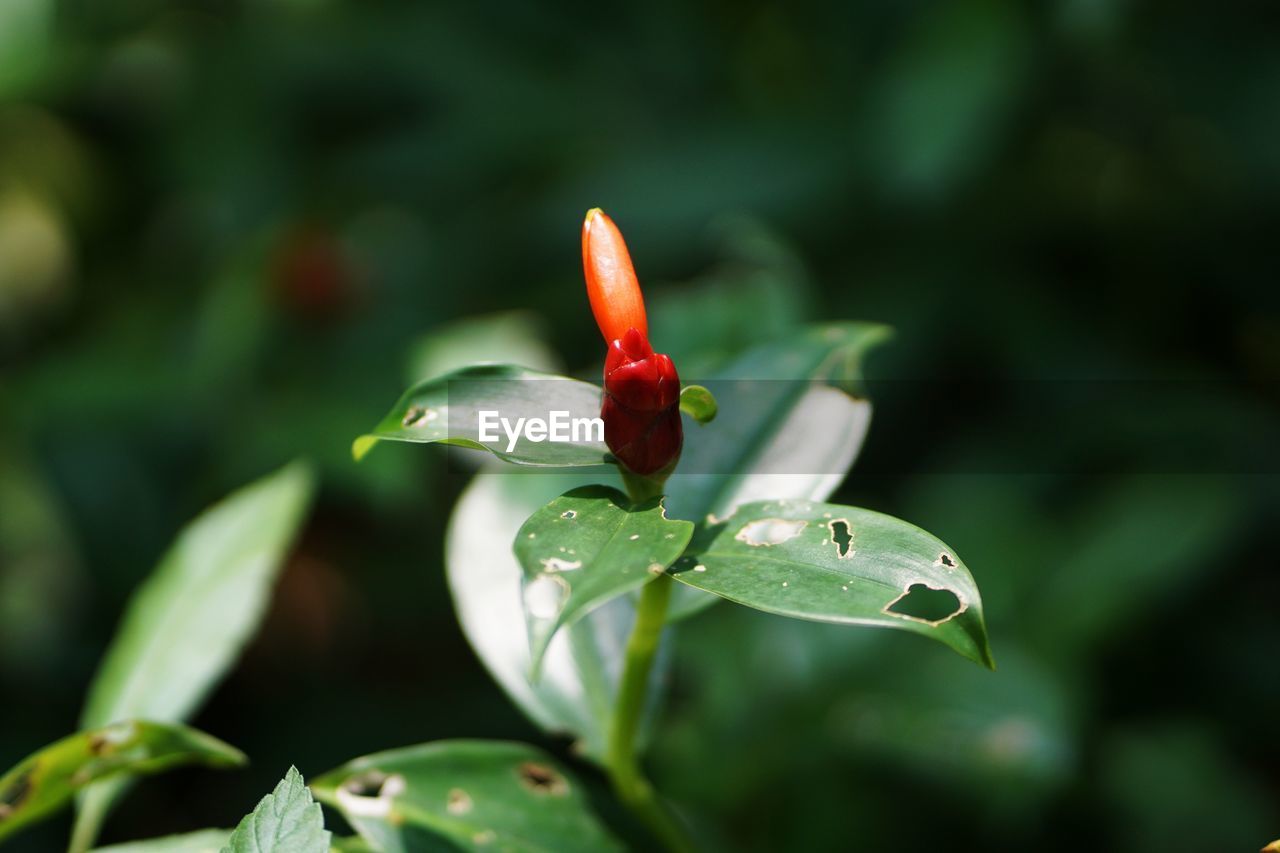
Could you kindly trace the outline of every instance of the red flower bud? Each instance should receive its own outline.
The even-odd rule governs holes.
[[[596,321],[609,344],[604,371],[604,393],[601,415],[605,428],[605,440],[611,452],[631,472],[647,477],[672,470],[682,448],[682,427],[679,408],[680,380],[669,356],[655,353],[647,340],[647,327],[642,295],[622,236],[611,220],[597,208],[588,213],[583,229],[583,258],[589,298]]]
[[[682,448],[682,427],[679,408],[680,382],[674,365],[666,354],[655,354],[643,334],[633,327],[620,339],[614,340],[609,347],[604,374],[605,391],[601,414],[605,429],[605,440],[612,453],[633,473],[648,476],[673,467]]]

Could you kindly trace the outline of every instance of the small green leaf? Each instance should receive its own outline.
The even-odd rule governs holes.
[[[128,842],[94,849],[93,853],[220,853],[231,835],[231,830],[221,829],[207,829],[187,833],[160,837],[139,841]]]
[[[593,851],[622,849],[620,844],[591,812],[581,784],[548,755],[529,745],[509,742],[460,740],[438,742],[394,750],[356,759],[312,782],[318,800],[339,810],[349,823],[377,850],[474,849],[537,851]]]
[[[315,802],[296,768],[291,767],[272,793],[265,796],[250,814],[244,817],[231,835],[221,853],[273,853],[278,850],[293,853],[328,853],[331,834],[324,829],[323,815],[319,804]]]
[[[682,388],[679,400],[680,410],[691,417],[699,424],[706,424],[712,422],[716,417],[718,410],[716,399],[710,390],[700,385],[687,385]]]
[[[81,724],[91,728],[131,717],[178,722],[191,714],[234,661],[256,629],[263,614],[278,570],[306,514],[315,483],[308,467],[295,462],[222,500],[187,526],[133,598],[90,689]],[[115,780],[90,788],[83,793],[75,831],[76,849],[88,849],[123,783]]]
[[[970,659],[993,668],[978,590],[966,567],[947,545],[919,528],[887,515],[851,507],[794,499],[743,504],[730,518],[698,531],[686,554],[671,571],[674,577],[685,584],[760,610],[810,620],[906,629],[938,640]]]
[[[575,489],[551,501],[532,515],[516,535],[514,549],[524,571],[523,601],[531,650],[531,677],[537,681],[546,647],[558,629],[572,623],[599,605],[652,581],[681,555],[693,532],[693,523],[667,519],[659,497],[636,505],[617,489],[598,485]]]
[[[496,440],[481,441],[479,413],[482,409],[497,412],[514,430],[519,418],[548,419],[552,412],[564,412],[568,421],[599,418],[601,389],[589,383],[513,365],[476,365],[419,383],[404,394],[372,432],[356,439],[352,453],[358,461],[379,441],[386,440],[422,443],[440,443],[485,450],[513,464],[537,466],[582,466],[601,465],[611,460],[602,435],[595,441],[598,430],[579,429],[577,441],[534,441],[520,433],[513,446],[502,426],[495,426]]]
[[[234,767],[245,763],[244,754],[219,740],[185,726],[130,720],[78,733],[51,744],[25,759],[0,778],[0,840],[69,803],[77,791],[98,780],[125,773],[140,775],[157,773],[179,765],[199,763],[217,767]]]

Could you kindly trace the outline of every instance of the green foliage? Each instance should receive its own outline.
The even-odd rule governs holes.
[[[636,504],[615,488],[593,485],[569,491],[535,512],[522,526],[514,541],[514,551],[524,571],[523,601],[532,654],[532,678],[536,681],[548,643],[561,627],[569,625],[599,606],[651,581],[673,564],[688,543],[694,528],[691,523],[667,519],[659,498]]]
[[[94,782],[116,776],[153,774],[184,764],[203,764],[213,767],[234,767],[245,763],[245,756],[233,747],[189,727],[135,720],[130,720],[80,732],[43,748],[8,771],[0,780],[0,840],[43,818],[70,803],[75,794]]]
[[[491,468],[476,476],[461,495],[450,518],[445,554],[446,572],[455,612],[470,645],[511,700],[544,731],[573,738],[580,755],[598,761],[604,755],[608,721],[619,675],[615,656],[604,652],[624,645],[634,617],[634,608],[629,596],[616,598],[560,631],[548,644],[538,683],[531,683],[532,660],[523,604],[523,570],[511,547],[525,521],[542,506],[568,490],[598,482],[602,478],[589,471],[537,475],[505,474]]]
[[[936,639],[970,659],[993,668],[977,587],[964,564],[949,546],[914,526],[893,517],[859,508],[804,501],[783,500],[743,504],[728,518],[700,529],[687,553],[671,571],[676,580],[736,602],[781,615],[818,621],[905,629]],[[937,612],[912,610],[912,600],[929,590],[952,593]]]
[[[681,390],[679,403],[681,412],[688,415],[699,424],[705,425],[715,419],[718,410],[715,398],[708,389],[699,385],[685,385]]]
[[[132,717],[177,721],[189,716],[228,669],[258,626],[286,552],[304,519],[315,486],[309,468],[295,462],[224,499],[187,526],[134,597],[90,689],[81,722],[90,727]],[[91,844],[98,827],[120,791],[120,783],[113,781],[88,788],[83,794],[75,837],[82,850]]]
[[[329,853],[331,834],[325,830],[321,807],[314,801],[297,768],[291,767],[284,778],[271,793],[263,797],[253,811],[244,817],[230,836],[221,853],[274,853],[281,850],[290,853]]]
[[[620,844],[590,810],[581,782],[545,753],[528,745],[504,742],[459,740],[425,744],[358,758],[312,782],[317,799],[339,810],[369,844],[379,850],[471,849],[583,851],[621,850]]]
[[[568,411],[570,418],[597,418],[600,410],[600,388],[584,382],[512,365],[484,365],[465,368],[425,381],[408,390],[371,432],[355,440],[352,453],[358,461],[379,441],[401,441],[419,443],[440,443],[485,450],[510,463],[538,466],[598,466],[607,462],[609,453],[603,441],[533,442],[522,434],[512,450],[508,450],[508,438],[499,427],[497,441],[484,444],[479,441],[478,409],[497,410],[512,421],[529,416],[546,418],[550,410]]]

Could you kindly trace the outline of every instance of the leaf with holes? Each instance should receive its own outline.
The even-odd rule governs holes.
[[[221,853],[270,853],[274,851],[288,851],[292,853],[328,853],[331,834],[325,830],[320,805],[316,803],[296,768],[290,767],[282,781],[258,803],[252,812],[244,817],[231,835]]]
[[[245,756],[234,748],[208,735],[184,726],[132,720],[80,732],[49,745],[22,761],[0,778],[0,840],[70,803],[77,791],[96,781],[123,774],[143,775],[157,773],[180,765],[198,763],[216,767],[234,767],[245,763]]]
[[[590,810],[582,785],[548,755],[529,745],[506,742],[458,740],[437,742],[380,753],[355,760],[313,781],[312,787],[318,800],[339,810],[347,821],[377,850],[464,849],[585,851],[618,850],[622,847]]]
[[[407,391],[373,430],[355,441],[352,454],[359,460],[378,442],[386,440],[420,443],[438,443],[485,450],[510,463],[534,466],[590,466],[606,464],[611,458],[598,428],[593,429],[583,421],[600,417],[601,388],[585,382],[512,365],[476,365],[422,382]],[[541,419],[546,427],[553,412],[563,413],[565,440],[535,440],[520,428],[520,419]],[[481,410],[498,413],[507,422],[480,422]]]
[[[865,354],[892,334],[885,325],[845,323],[808,327],[787,340],[768,343],[748,351],[707,381],[718,403],[719,417],[706,428],[686,430],[681,464],[667,483],[669,516],[700,522],[709,515],[724,517],[746,502],[774,498],[824,500],[839,486],[859,453],[870,422],[871,403],[852,394],[861,379],[861,363]],[[671,620],[694,614],[718,600],[683,587],[672,597]]]
[[[456,612],[467,639],[487,669],[515,704],[545,732],[573,737],[577,753],[599,762],[604,757],[607,732],[621,673],[621,653],[634,620],[634,605],[630,596],[617,597],[556,633],[547,646],[539,682],[530,683],[531,658],[522,600],[523,571],[510,543],[529,516],[560,494],[599,479],[601,473],[580,469],[529,476],[504,472],[496,465],[475,477],[460,498],[451,517],[446,538],[446,573]],[[668,661],[665,643],[656,663],[653,684],[659,684]],[[621,483],[615,468],[604,471],[606,482]]]
[[[133,598],[91,687],[82,719],[84,726],[95,727],[130,717],[177,722],[189,716],[230,666],[255,631],[264,612],[279,568],[302,522],[314,488],[314,479],[308,467],[296,462],[231,495],[189,524]],[[89,848],[122,783],[115,779],[89,788],[82,796],[75,834],[78,849]]]
[[[757,609],[792,617],[828,622],[905,629],[936,639],[973,661],[993,668],[978,590],[966,567],[947,545],[924,531],[894,517],[859,508],[797,500],[781,500],[744,504],[729,519],[697,531],[686,555],[670,570],[674,577],[685,584]]]
[[[524,571],[523,600],[531,653],[531,676],[536,682],[548,643],[561,627],[570,624],[597,607],[656,578],[681,555],[693,532],[693,523],[667,519],[659,497],[636,505],[617,489],[597,485],[574,489],[551,501],[528,518],[515,538],[514,552]]]

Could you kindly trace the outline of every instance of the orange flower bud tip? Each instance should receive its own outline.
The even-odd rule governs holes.
[[[619,339],[632,327],[647,337],[647,322],[642,294],[625,242],[617,226],[600,208],[591,208],[584,218],[582,241],[584,273],[591,309],[606,343]]]

